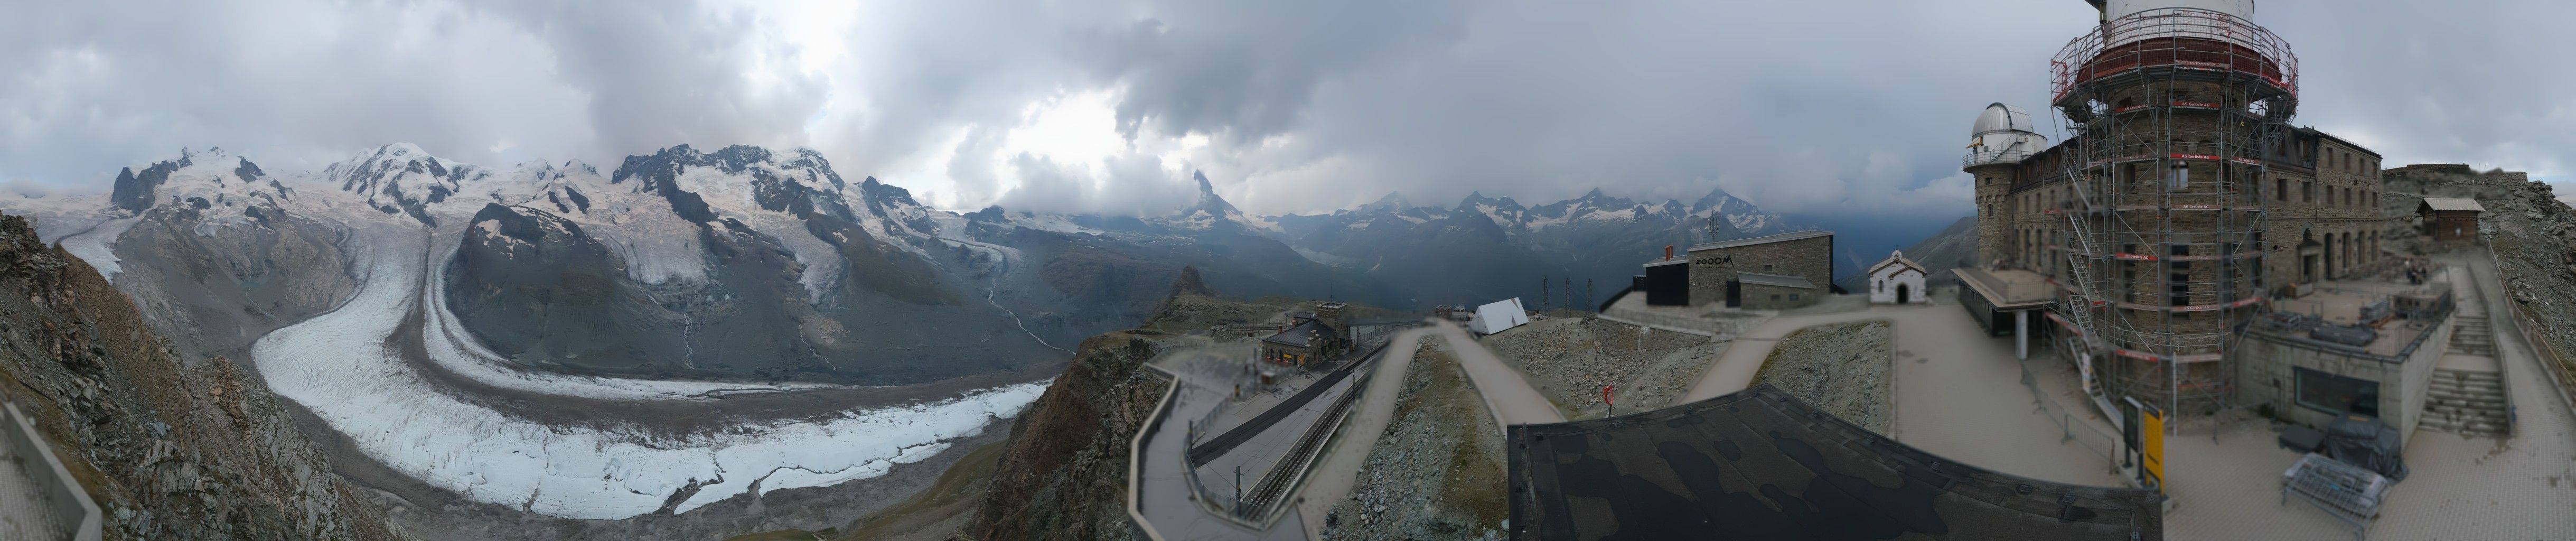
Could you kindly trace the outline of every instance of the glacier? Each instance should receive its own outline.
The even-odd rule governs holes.
[[[985,389],[943,400],[850,410],[820,419],[750,422],[713,434],[669,436],[637,426],[577,427],[557,426],[515,417],[441,392],[398,355],[391,336],[422,300],[438,298],[425,254],[427,238],[419,228],[382,224],[350,224],[369,241],[351,247],[364,277],[358,292],[335,310],[269,333],[253,344],[252,356],[273,391],[308,408],[363,453],[397,471],[475,501],[505,505],[548,516],[581,519],[621,519],[658,511],[678,492],[695,484],[699,490],[672,509],[681,513],[745,492],[828,485],[882,475],[896,464],[920,461],[945,448],[949,440],[977,435],[993,419],[1014,417],[1043,392],[1048,380]],[[429,332],[433,359],[443,368],[511,388],[575,396],[629,399],[698,399],[744,386],[709,382],[659,382],[502,373],[441,306]]]

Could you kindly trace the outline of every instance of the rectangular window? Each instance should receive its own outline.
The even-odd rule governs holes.
[[[1777,294],[1770,295],[1770,299],[1776,301],[1781,300],[1781,295]]]
[[[1792,293],[1788,295],[1788,299],[1792,301],[1800,300],[1800,294],[1796,293]]]
[[[2349,413],[2378,416],[2379,382],[2343,376],[2301,367],[2294,367],[2296,383],[2296,400],[2299,405],[2333,413]]]
[[[2286,177],[2276,178],[2276,189],[2274,195],[2276,200],[2284,202],[2288,201],[2288,195],[2289,195]]]

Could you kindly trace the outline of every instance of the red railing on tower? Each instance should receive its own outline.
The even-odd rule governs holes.
[[[2106,22],[2091,32],[2073,39],[2052,60],[2053,102],[2063,99],[2077,86],[2102,77],[2140,69],[2166,67],[2233,72],[2257,76],[2295,98],[2297,90],[2297,60],[2287,43],[2261,26],[2227,13],[2193,8],[2170,8],[2139,12]]]

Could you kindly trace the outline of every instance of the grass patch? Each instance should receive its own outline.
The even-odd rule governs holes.
[[[1456,363],[1449,359],[1439,359],[1422,396],[1448,396],[1449,400],[1440,400],[1442,426],[1469,430],[1459,438],[1473,443],[1453,448],[1447,470],[1449,477],[1440,483],[1438,505],[1476,525],[1500,524],[1509,517],[1505,493],[1506,474],[1498,438],[1487,438],[1488,430],[1496,430],[1480,395],[1470,388]],[[1415,400],[1415,405],[1427,405],[1434,400]]]
[[[972,510],[974,498],[985,493],[985,485],[993,476],[1006,442],[995,442],[975,449],[944,472],[932,486],[900,503],[853,523],[849,532],[834,539],[845,540],[876,539],[911,532]]]
[[[820,534],[803,530],[790,529],[769,532],[765,532],[741,535],[728,538],[724,541],[818,541],[824,538]]]

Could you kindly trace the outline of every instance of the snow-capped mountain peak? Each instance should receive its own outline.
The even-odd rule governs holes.
[[[1724,216],[1734,228],[1748,234],[1763,232],[1782,227],[1777,216],[1765,213],[1751,203],[1735,197],[1720,189],[1713,190],[1691,205],[1689,216],[1695,219],[1705,219],[1711,216]]]
[[[256,201],[272,204],[292,197],[292,190],[278,183],[257,165],[245,158],[234,156],[217,147],[201,151],[184,149],[174,158],[157,162],[139,169],[132,167],[123,168],[114,182],[109,200],[114,207],[129,212],[140,212],[162,204],[187,204],[199,209],[221,212],[218,208],[238,207]]]
[[[1212,185],[1203,172],[1193,171],[1193,176],[1198,188],[1198,197],[1195,203],[1166,221],[1170,226],[1191,230],[1206,230],[1217,227],[1241,227],[1249,230],[1277,234],[1280,230],[1274,219],[1247,215],[1214,192]]]
[[[435,225],[436,221],[427,208],[457,194],[482,191],[478,185],[497,177],[494,172],[482,167],[438,158],[409,143],[393,143],[358,153],[346,160],[329,165],[321,172],[321,180],[362,198],[368,206],[384,212],[405,214],[424,224]]]

